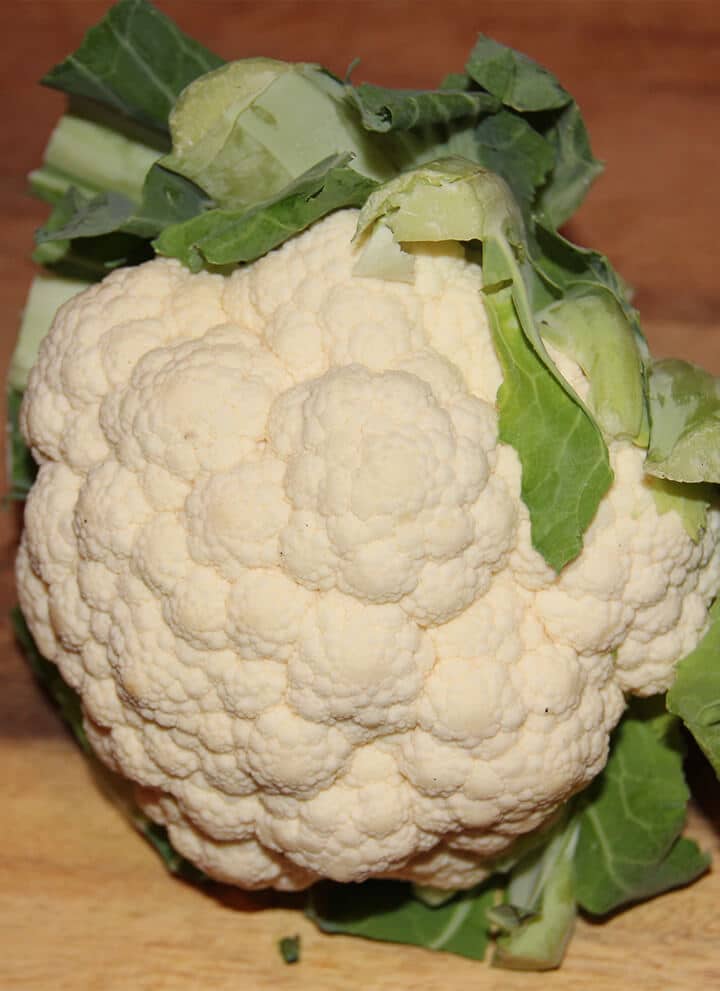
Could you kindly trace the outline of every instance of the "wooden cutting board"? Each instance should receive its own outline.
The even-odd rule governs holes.
[[[83,760],[32,682],[4,625],[0,637],[0,766],[5,789],[0,808],[0,991],[234,991],[238,988],[389,991],[471,987],[486,989],[712,989],[720,986],[720,873],[716,869],[690,888],[664,896],[600,924],[580,922],[563,970],[551,975],[510,974],[440,953],[320,935],[292,906],[292,899],[248,897],[230,888],[203,892],[169,878],[153,853],[99,792]],[[160,0],[160,5],[187,30],[226,57],[260,54],[322,62],[341,75],[356,54],[364,59],[355,76],[395,86],[431,86],[448,70],[460,67],[479,30],[530,53],[550,66],[579,100],[589,122],[596,152],[609,166],[570,228],[575,240],[604,249],[634,288],[654,352],[695,359],[720,374],[720,244],[720,124],[720,19],[715,2],[603,2],[492,2],[379,0],[203,0]],[[20,309],[32,275],[31,238],[45,211],[23,197],[24,174],[38,162],[49,128],[61,110],[62,99],[33,85],[48,66],[71,50],[108,5],[91,0],[27,0],[2,6],[0,21],[4,51],[0,74],[3,119],[0,164],[2,367],[7,365]],[[718,786],[705,775],[689,829],[720,860]],[[19,515],[9,509],[1,514],[0,616],[14,603],[11,572]],[[302,961],[290,967],[282,962],[275,946],[280,937],[301,934]]]

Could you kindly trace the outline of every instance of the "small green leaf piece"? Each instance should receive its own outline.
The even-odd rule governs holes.
[[[51,700],[57,707],[63,720],[70,730],[83,751],[89,756],[92,752],[84,730],[81,704],[77,694],[62,678],[56,665],[44,658],[37,647],[20,608],[16,607],[11,612],[11,620],[15,636],[22,650],[29,667]]]
[[[36,235],[36,244],[42,245],[48,242],[69,241],[77,237],[90,238],[120,229],[128,221],[135,211],[135,204],[124,195],[111,191],[101,193],[84,200],[76,192],[76,207],[72,215],[65,224],[54,230],[46,228],[39,230]]]
[[[159,855],[167,871],[174,876],[193,884],[207,884],[210,880],[206,874],[176,851],[171,842],[166,828],[150,820],[132,803],[125,811],[135,826]],[[116,775],[112,775],[111,788],[115,787],[119,780]]]
[[[85,199],[74,189],[70,194],[72,201],[72,212],[61,226],[57,226],[57,214],[53,214],[55,223],[37,232],[36,239],[39,246],[53,242],[65,242],[78,238],[88,239],[119,232],[124,232],[145,239],[155,237],[167,227],[191,219],[209,208],[211,203],[203,192],[189,180],[156,164],[151,166],[141,191],[139,204],[112,190]],[[68,204],[67,197],[62,204]]]
[[[676,359],[666,359],[652,363],[650,371],[650,417],[652,428],[645,468],[650,474],[682,482],[703,482],[720,483],[720,380],[697,366]]]
[[[38,468],[25,442],[20,430],[19,419],[23,393],[18,389],[11,386],[8,390],[6,403],[7,407],[8,462],[7,471],[10,488],[8,495],[11,500],[21,501],[25,499],[35,480]]]
[[[182,176],[167,170],[157,162],[147,174],[143,188],[140,203],[131,217],[123,223],[122,230],[142,238],[152,238],[158,236],[167,227],[187,221],[211,208],[212,203],[203,191],[191,181]]]
[[[54,235],[66,225],[71,222],[73,217],[79,212],[86,209],[89,197],[87,193],[82,193],[74,186],[68,186],[60,195],[54,204],[49,217],[44,226],[35,231],[36,248],[33,254],[33,260],[38,264],[50,267],[62,263],[71,248],[71,242],[69,238],[57,239]]]
[[[281,938],[278,942],[278,949],[283,961],[287,964],[294,964],[300,961],[301,955],[301,940],[299,935],[295,935]]]
[[[632,293],[627,285],[614,269],[607,258],[598,252],[576,246],[546,224],[535,219],[528,237],[529,258],[535,274],[535,296],[554,295],[556,300],[568,294],[595,294],[604,290],[611,294],[622,311],[635,339],[637,350],[643,365],[643,422],[635,441],[636,445],[647,448],[649,440],[649,420],[647,394],[647,366],[650,360],[649,349],[640,325],[638,314],[632,304]],[[537,290],[538,283],[544,283],[544,290]],[[550,301],[545,299],[543,307],[550,305]]]
[[[681,660],[676,669],[675,680],[667,695],[667,708],[682,719],[711,763],[716,773],[720,778],[720,597],[711,607],[709,629],[694,651]]]
[[[511,111],[505,109],[484,118],[474,130],[476,153],[473,157],[486,168],[501,176],[508,184],[519,203],[524,206],[526,217],[531,213],[537,187],[542,186],[555,163],[555,156],[553,148],[538,131],[533,128],[524,117]]]
[[[565,295],[562,299],[548,307],[538,315],[542,337],[580,365],[590,382],[589,405],[607,437],[635,440],[642,434],[645,420],[645,386],[643,361],[632,328],[614,294],[604,287],[581,286]]]
[[[536,211],[541,220],[552,229],[557,229],[573,215],[585,198],[593,182],[603,172],[603,164],[593,157],[587,130],[577,104],[573,102],[564,108],[555,122],[544,133],[544,138],[553,150],[555,164],[537,198]]]
[[[469,57],[465,70],[473,80],[508,106],[518,111],[529,112],[561,108],[571,102],[571,98],[550,72],[523,54],[485,36],[480,35]]]
[[[530,260],[540,276],[560,294],[584,286],[603,286],[611,292],[622,307],[636,334],[644,341],[639,326],[637,311],[632,307],[632,291],[611,265],[607,257],[596,251],[578,246],[536,219],[530,244]]]
[[[66,227],[71,227],[80,218],[88,214],[92,198],[70,186],[56,203],[46,224],[36,232],[37,247],[33,253],[33,260],[51,270],[58,276],[90,283],[101,280],[113,269],[125,265],[139,264],[153,257],[152,249],[146,240],[121,231],[113,231],[92,237],[55,238],[56,233]]]
[[[712,504],[718,504],[718,491],[713,485],[698,483],[693,484],[673,481],[646,474],[645,483],[651,490],[658,513],[662,514],[673,511],[679,515],[687,533],[696,544],[701,540],[706,530],[708,508]]]

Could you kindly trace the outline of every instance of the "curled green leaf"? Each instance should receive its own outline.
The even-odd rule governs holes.
[[[488,94],[478,91],[445,88],[438,90],[405,90],[389,89],[367,83],[349,89],[349,96],[360,112],[362,123],[369,130],[383,133],[393,130],[410,130],[431,125],[444,124],[466,118],[476,120],[483,115],[495,113],[500,109],[500,101]]]

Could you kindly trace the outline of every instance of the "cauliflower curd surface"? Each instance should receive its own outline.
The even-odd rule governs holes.
[[[22,411],[23,430],[41,467],[26,506],[26,526],[17,564],[20,604],[39,646],[82,699],[87,735],[99,758],[136,784],[139,804],[152,818],[166,825],[174,847],[213,877],[247,887],[303,888],[322,876],[347,881],[387,875],[445,887],[469,887],[520,836],[548,821],[560,804],[600,772],[627,693],[651,694],[669,686],[675,661],[694,647],[707,626],[707,607],[720,582],[719,517],[713,510],[701,541],[691,540],[675,512],[659,514],[642,472],[643,452],[626,443],[610,445],[615,480],[586,535],[583,553],[557,576],[531,546],[528,513],[520,497],[520,464],[513,449],[498,442],[495,397],[501,378],[482,301],[479,268],[450,247],[417,247],[414,285],[353,276],[356,211],[342,211],[232,276],[190,273],[175,261],[158,260],[114,273],[61,308],[32,373]],[[584,389],[579,370],[558,358],[576,388]]]

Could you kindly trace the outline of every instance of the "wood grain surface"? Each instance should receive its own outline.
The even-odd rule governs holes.
[[[235,991],[240,988],[387,991],[445,989],[663,989],[720,989],[720,872],[717,868],[692,887],[667,895],[600,924],[579,923],[565,966],[553,975],[509,974],[443,954],[321,935],[300,916],[290,899],[254,898],[220,887],[205,893],[169,878],[154,855],[101,794],[81,757],[32,682],[4,624],[0,633],[0,769],[4,790],[0,813],[0,991]],[[695,359],[720,374],[720,181],[720,12],[715,0],[558,0],[533,2],[378,0],[160,0],[160,6],[185,28],[226,57],[256,54],[320,61],[342,75],[354,56],[363,58],[354,78],[401,86],[433,85],[448,70],[460,67],[479,30],[521,49],[550,66],[579,100],[591,129],[595,151],[608,166],[569,230],[574,239],[606,251],[633,287],[654,352]],[[44,208],[24,197],[25,173],[38,162],[50,127],[63,108],[61,97],[35,85],[42,72],[74,47],[108,4],[94,0],[17,0],[0,7],[2,128],[0,164],[2,367],[6,367],[32,268],[27,256]],[[718,789],[701,768],[690,830],[720,859]],[[11,569],[20,518],[9,509],[0,515],[2,616],[14,601]],[[280,936],[300,933],[303,961],[291,967],[282,963],[275,945]]]

